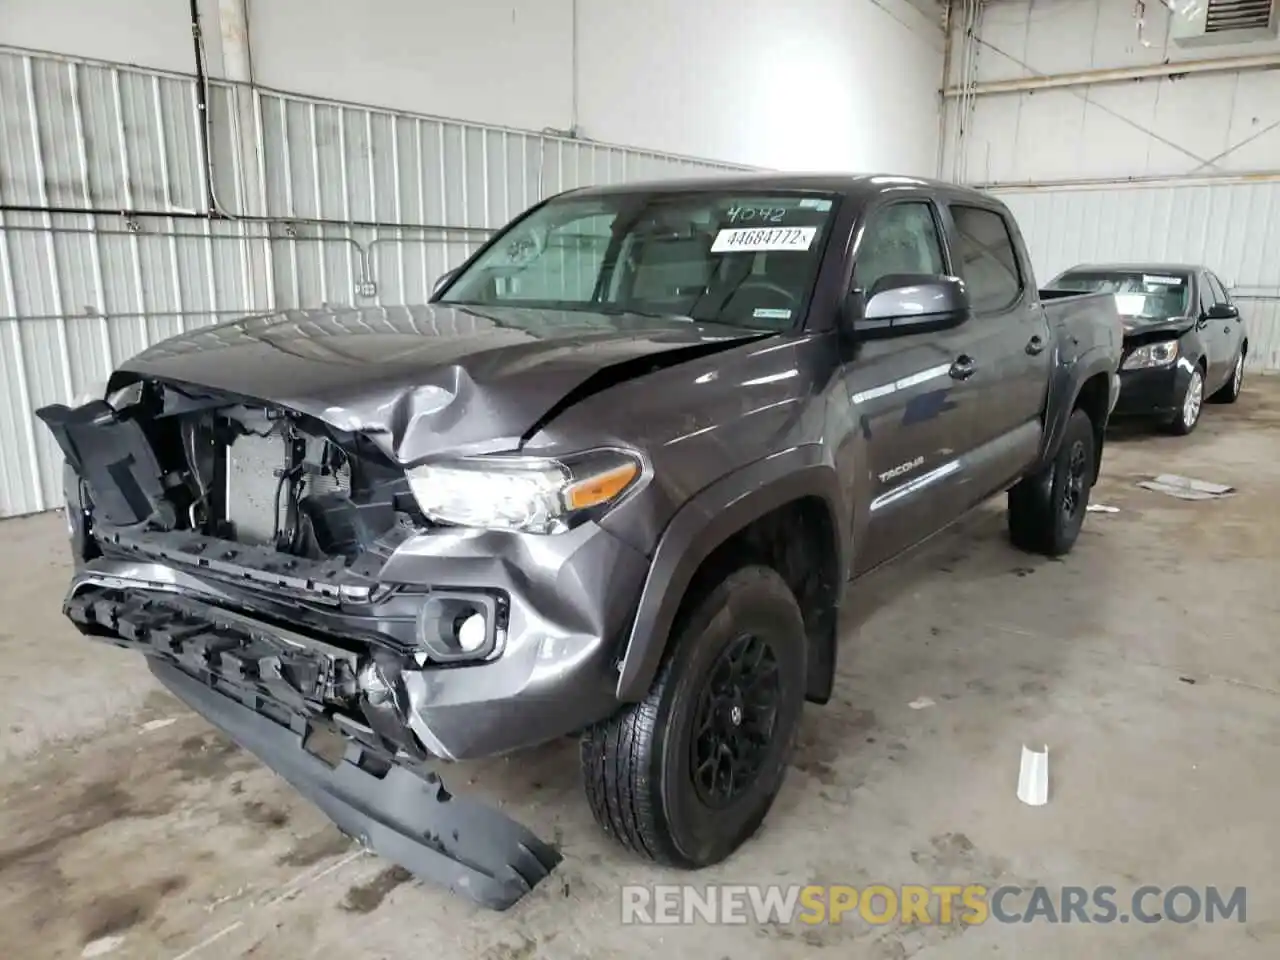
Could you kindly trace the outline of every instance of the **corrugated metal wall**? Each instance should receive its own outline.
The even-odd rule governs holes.
[[[952,49],[949,109],[948,175],[973,182],[1013,184],[1100,178],[1161,178],[1252,173],[1280,169],[1280,72],[1273,69],[1199,71],[1179,69],[1182,63],[1238,57],[1263,59],[1280,55],[1280,40],[1240,40],[1221,32],[1212,44],[1184,45],[1169,35],[1176,13],[1204,5],[1202,0],[1127,2],[1117,0],[985,0],[972,23],[959,2],[952,18]],[[1094,83],[1128,70],[1145,77]]]
[[[1041,282],[1046,282],[1062,270],[1080,262],[1133,261],[1170,261],[1205,264],[1218,273],[1238,301],[1250,333],[1249,369],[1280,371],[1280,181],[1121,186],[1106,188],[1001,189],[992,191],[1010,206],[1022,229]]]
[[[51,402],[68,402],[95,386],[123,359],[165,336],[247,312],[328,303],[386,305],[423,301],[437,275],[469,254],[490,231],[544,196],[575,186],[733,169],[726,165],[271,92],[213,84],[208,89],[215,199],[225,218],[208,219],[197,83],[187,76],[0,49],[0,207],[0,300],[0,517],[39,511],[60,504],[60,453],[31,410]]]

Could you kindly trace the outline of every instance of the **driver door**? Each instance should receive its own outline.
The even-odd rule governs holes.
[[[863,341],[844,370],[854,417],[863,438],[863,462],[854,466],[860,488],[852,495],[856,510],[865,511],[853,528],[864,533],[854,548],[856,576],[878,566],[950,523],[963,512],[961,491],[965,482],[965,455],[973,445],[978,417],[977,396],[972,380],[964,375],[964,358],[971,352],[975,335],[973,324],[966,322],[951,330]],[[881,277],[893,274],[952,275],[938,209],[932,199],[920,196],[890,203],[870,212],[858,247],[853,272],[853,288],[866,294]]]

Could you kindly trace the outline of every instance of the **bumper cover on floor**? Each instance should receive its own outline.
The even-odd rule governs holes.
[[[283,727],[198,682],[171,664],[149,657],[150,670],[175,695],[264,762],[325,813],[340,830],[420,878],[438,883],[491,909],[502,910],[513,905],[556,867],[562,856],[521,825],[482,803],[451,795],[437,775],[420,776],[402,767],[392,766],[380,777],[361,768],[360,748],[353,743],[335,769],[303,748],[306,732]]]
[[[238,629],[237,616],[223,610],[215,622],[175,615],[171,604],[142,598],[116,599],[107,591],[90,590],[68,600],[67,615],[87,632],[108,632],[116,643],[145,653],[152,672],[170,691],[289,782],[301,794],[319,807],[342,831],[422,879],[438,883],[491,909],[507,909],[549,874],[561,860],[559,853],[518,823],[486,805],[449,794],[438,775],[401,766],[378,733],[353,718],[333,715],[324,705],[324,698],[345,693],[355,665],[341,649],[309,645],[290,659],[289,651]],[[346,753],[334,767],[307,749],[307,739],[320,724],[341,730],[347,737]]]

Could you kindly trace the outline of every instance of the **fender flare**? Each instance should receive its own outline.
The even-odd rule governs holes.
[[[836,541],[834,545],[842,581],[847,578],[850,554],[850,523],[837,473],[825,449],[819,444],[805,444],[756,461],[714,482],[681,507],[666,527],[655,550],[620,663],[616,695],[621,702],[637,702],[646,696],[662,659],[678,609],[698,569],[717,547],[756,519],[789,502],[808,496],[821,497],[831,514]]]
[[[1101,351],[1092,352],[1094,356],[1087,354],[1078,362],[1064,369],[1057,381],[1057,389],[1051,392],[1046,409],[1044,437],[1039,464],[1042,466],[1052,461],[1061,443],[1063,434],[1085,383],[1095,376],[1105,374],[1110,378],[1117,375],[1112,357]]]

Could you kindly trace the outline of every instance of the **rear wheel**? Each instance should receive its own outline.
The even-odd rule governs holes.
[[[1093,481],[1096,452],[1092,421],[1084,410],[1076,409],[1067,424],[1059,450],[1053,461],[1035,475],[1024,479],[1009,491],[1007,519],[1011,542],[1020,549],[1052,556],[1064,555],[1072,548],[1082,526]]]
[[[768,567],[752,566],[735,571],[692,605],[674,632],[671,650],[647,698],[584,733],[580,749],[586,793],[593,815],[605,832],[639,855],[670,866],[697,868],[720,862],[756,833],[783,782],[804,700],[807,644],[802,617],[796,600],[779,574]]]
[[[1199,421],[1204,401],[1204,376],[1200,367],[1196,367],[1190,375],[1180,406],[1169,425],[1169,430],[1176,435],[1186,435],[1194,430]]]

